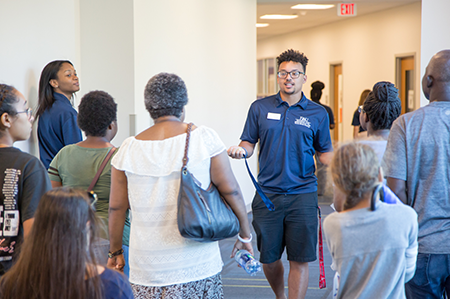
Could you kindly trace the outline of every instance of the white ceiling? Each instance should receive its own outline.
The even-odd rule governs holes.
[[[352,17],[341,17],[337,15],[337,7],[339,3],[346,2],[356,3],[357,13],[356,17],[388,9],[421,1],[422,0],[361,0],[345,1],[303,0],[257,0],[257,23],[269,23],[269,27],[257,28],[257,39],[259,40],[275,36],[326,24],[345,20]],[[335,4],[336,6],[332,8],[324,10],[303,10],[291,9],[290,7],[300,3],[307,4]],[[298,18],[290,20],[263,20],[259,17],[265,14],[297,14]]]

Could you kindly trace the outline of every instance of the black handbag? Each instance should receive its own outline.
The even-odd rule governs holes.
[[[191,129],[193,124],[189,123],[187,131],[185,150],[181,172],[180,188],[178,198],[178,208],[177,221],[179,232],[183,237],[200,242],[209,242],[216,241],[235,236],[240,230],[239,222],[236,216],[229,206],[221,196],[215,185],[211,182],[209,187],[206,191],[196,184],[195,179],[187,168],[188,158],[188,152]]]

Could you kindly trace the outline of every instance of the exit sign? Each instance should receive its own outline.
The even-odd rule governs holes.
[[[354,3],[341,3],[337,6],[338,12],[338,16],[356,16],[356,4]]]

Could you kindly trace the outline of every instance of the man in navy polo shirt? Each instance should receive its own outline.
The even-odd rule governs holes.
[[[322,106],[307,99],[301,89],[307,78],[305,72],[308,59],[304,54],[291,49],[284,52],[277,58],[278,68],[277,79],[280,89],[278,94],[253,102],[250,108],[239,146],[233,146],[228,149],[229,156],[240,160],[247,150],[249,158],[253,153],[255,145],[259,140],[260,144],[258,180],[264,192],[275,205],[275,211],[269,211],[260,197],[256,192],[252,205],[253,215],[253,225],[257,234],[257,243],[265,275],[278,299],[285,298],[284,283],[284,268],[280,259],[286,246],[290,268],[288,280],[289,299],[304,298],[308,285],[309,270],[308,263],[316,260],[317,232],[318,220],[317,179],[315,175],[314,155],[317,151],[321,163],[328,164],[331,157],[332,145],[330,137],[328,114]]]

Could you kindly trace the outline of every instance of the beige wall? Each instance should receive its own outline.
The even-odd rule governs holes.
[[[341,62],[343,66],[343,121],[344,129],[343,140],[348,140],[352,138],[352,132],[351,121],[361,93],[365,89],[371,89],[375,82],[385,80],[395,82],[395,56],[407,53],[412,53],[416,55],[416,71],[420,66],[421,3],[416,3],[368,15],[357,17],[310,29],[294,32],[277,37],[258,41],[257,50],[257,58],[275,57],[283,51],[289,48],[297,49],[305,53],[310,60],[307,69],[308,81],[302,89],[309,98],[310,92],[310,84],[317,80],[323,81],[326,86],[321,100],[325,103],[329,102],[330,64]],[[419,105],[419,90],[416,88],[416,106]],[[419,85],[420,76],[417,70],[415,81]]]

